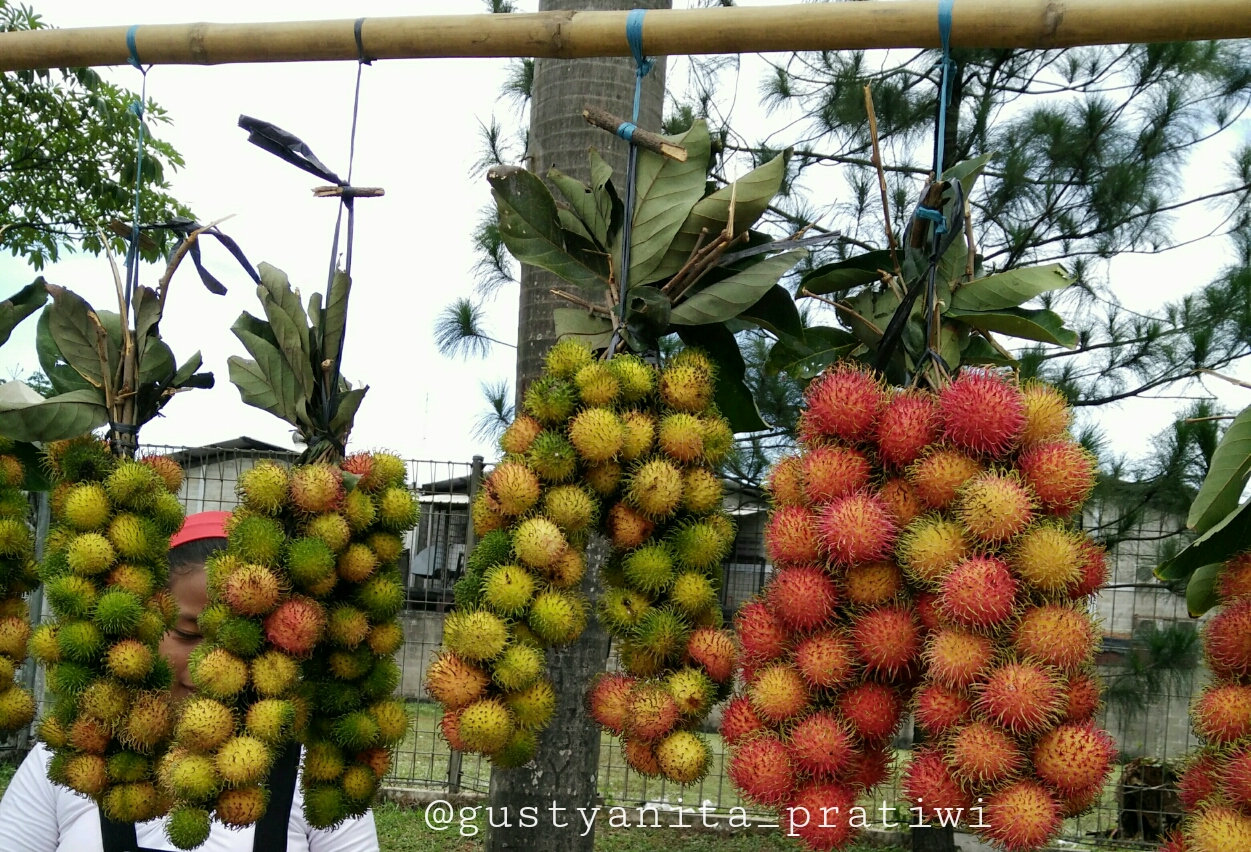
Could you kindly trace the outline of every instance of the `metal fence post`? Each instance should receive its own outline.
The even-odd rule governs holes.
[[[472,459],[471,470],[468,486],[468,498],[470,509],[466,514],[465,554],[466,566],[476,544],[477,537],[472,522],[472,506],[476,497],[483,473],[484,459],[482,455],[474,455]],[[452,750],[449,755],[448,774],[448,794],[460,793],[463,754],[458,750]]]
[[[35,558],[37,562],[42,560],[44,546],[50,524],[50,504],[48,492],[43,491],[35,493]],[[44,599],[42,582],[29,596],[29,617],[32,629],[38,627],[42,619]],[[23,680],[26,690],[39,701],[37,690],[39,667],[31,657],[24,664]],[[18,751],[23,754],[30,750],[30,725],[18,732],[16,746]]]

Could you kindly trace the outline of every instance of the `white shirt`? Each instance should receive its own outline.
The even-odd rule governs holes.
[[[94,852],[103,848],[98,806],[86,797],[51,782],[46,772],[52,753],[41,742],[33,748],[15,774],[0,803],[0,851],[5,852]],[[372,812],[346,822],[331,831],[311,828],[304,818],[302,793],[297,782],[288,824],[288,852],[378,852],[379,848]],[[253,852],[254,826],[233,830],[214,821],[207,842],[198,849],[207,852]],[[135,825],[139,847],[178,852],[165,835],[166,817]]]

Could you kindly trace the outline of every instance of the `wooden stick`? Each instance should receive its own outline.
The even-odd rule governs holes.
[[[232,218],[236,214],[230,214],[211,223],[193,231],[189,235],[179,246],[169,262],[165,271],[159,280],[157,289],[158,295],[158,304],[162,316],[170,282],[173,276],[186,254],[201,234]]]
[[[658,134],[636,127],[632,135],[632,142],[638,147],[680,162],[686,162],[688,152],[681,146],[674,144]],[[618,128],[627,121],[599,107],[588,105],[583,108],[582,116],[587,123],[616,135]]]
[[[558,297],[564,299],[582,307],[593,313],[598,313],[608,315],[610,312],[604,308],[593,304],[581,298],[567,292],[556,289],[552,289],[548,291]]]
[[[643,26],[643,42],[650,56],[888,48],[939,48],[936,0],[865,0],[856,3],[800,4],[765,7],[721,7],[648,11]],[[1251,2],[1231,0],[960,0],[955,10],[951,38],[952,47],[1052,49],[1087,44],[1150,43],[1251,37]],[[502,15],[491,14],[366,18],[360,34],[364,53],[374,59],[449,57],[535,57],[568,58],[631,55],[625,35],[627,11],[599,12],[557,11]],[[225,24],[193,23],[140,26],[134,39],[142,64],[211,64],[359,60],[353,20]],[[112,27],[33,30],[0,34],[0,71],[126,64],[128,22]]]
[[[385,195],[385,190],[380,187],[353,187],[331,186],[323,186],[312,189],[313,196],[321,198],[350,196],[354,198],[359,197],[381,197]]]
[[[903,278],[897,251],[897,245],[892,227],[887,187],[881,154],[874,103],[870,86],[866,85],[864,89],[864,95],[871,139],[872,149],[871,161],[877,171],[883,211],[885,232],[887,237],[892,263],[896,276]]]

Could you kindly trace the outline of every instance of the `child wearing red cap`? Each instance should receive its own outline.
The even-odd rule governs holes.
[[[0,852],[152,852],[175,849],[165,835],[165,818],[134,825],[107,821],[92,801],[50,781],[46,770],[52,754],[41,742],[27,755],[0,802]],[[300,750],[293,744],[276,761],[267,786],[270,794],[268,813],[255,825],[235,831],[215,822],[202,852],[378,852],[379,846],[371,811],[332,830],[312,829],[304,819],[302,794],[296,777]],[[206,560],[227,545],[225,524],[230,512],[204,512],[187,517],[181,530],[171,540],[169,589],[179,606],[179,619],[159,644],[159,653],[168,660],[174,673],[171,692],[176,702],[185,698],[196,690],[188,674],[188,657],[202,640],[197,618],[207,604]]]

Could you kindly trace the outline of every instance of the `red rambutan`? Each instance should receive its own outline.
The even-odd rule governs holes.
[[[1239,599],[1227,604],[1205,626],[1203,632],[1204,655],[1209,667],[1220,678],[1244,678],[1251,674],[1251,599]]]
[[[904,582],[902,573],[897,565],[888,561],[880,561],[859,564],[849,568],[843,578],[843,584],[848,604],[860,607],[872,607],[886,604],[903,590]]]
[[[687,658],[701,667],[714,682],[721,683],[729,681],[733,677],[737,654],[732,634],[725,630],[709,627],[702,627],[693,631],[687,644]]]
[[[727,773],[732,783],[748,800],[761,805],[774,806],[782,804],[794,790],[796,774],[788,749],[777,737],[770,734],[761,734],[745,740],[735,747],[727,768]]]
[[[827,445],[814,448],[803,457],[803,468],[805,495],[807,504],[824,503],[862,489],[868,483],[871,469],[868,459],[859,451],[843,446]]]
[[[617,503],[610,508],[607,519],[609,535],[615,547],[619,550],[629,550],[639,546],[649,538],[654,528],[654,523],[637,511],[624,503]]]
[[[641,683],[636,685],[628,697],[624,717],[624,729],[627,736],[632,739],[654,742],[669,733],[677,724],[681,711],[667,688],[655,683]]]
[[[839,630],[817,634],[800,641],[795,650],[795,663],[808,685],[813,688],[831,688],[843,684],[850,676],[856,664],[855,650],[850,640]]]
[[[879,786],[891,776],[894,759],[894,753],[889,743],[879,743],[867,746],[853,758],[843,779],[847,783],[863,791],[868,791]]]
[[[1187,845],[1184,834],[1180,831],[1175,830],[1167,835],[1156,852],[1189,852],[1189,848]]]
[[[628,738],[622,740],[622,754],[628,766],[633,770],[646,777],[657,778],[663,773],[656,755],[654,743],[648,741]]]
[[[995,656],[994,643],[989,637],[958,628],[941,628],[929,637],[924,653],[927,675],[939,683],[952,688],[963,688],[974,684],[989,668]]]
[[[818,778],[831,778],[844,770],[857,753],[853,735],[846,725],[832,712],[823,711],[809,715],[795,724],[789,732],[788,739],[792,760],[798,768]]]
[[[798,456],[786,456],[778,461],[770,471],[767,487],[773,498],[775,505],[782,506],[795,506],[804,505],[803,460]]]
[[[1106,552],[1103,548],[1087,539],[1081,544],[1080,579],[1068,588],[1069,597],[1074,600],[1080,600],[1094,594],[1108,582],[1110,574],[1106,558]]]
[[[802,787],[789,802],[781,815],[783,828],[788,835],[797,836],[806,847],[817,852],[840,849],[851,841],[859,831],[851,825],[852,810],[856,802],[856,791],[851,787],[841,783],[825,782],[813,782]]]
[[[1070,606],[1058,604],[1049,604],[1026,609],[1016,627],[1014,637],[1014,647],[1023,657],[1067,671],[1078,667],[1091,658],[1098,641],[1098,634],[1096,626],[1088,613]]]
[[[1218,579],[1218,594],[1222,602],[1230,602],[1237,598],[1251,597],[1251,550],[1237,555],[1226,561]]]
[[[876,438],[881,458],[887,464],[904,467],[916,460],[927,446],[937,440],[941,426],[941,420],[936,399],[932,394],[911,390],[896,392],[884,407],[877,422]]]
[[[820,514],[818,526],[822,542],[830,557],[839,564],[848,566],[863,562],[880,560],[888,556],[894,544],[898,530],[892,515],[881,499],[865,491],[840,498],[824,507]]]
[[[924,631],[928,633],[941,628],[941,616],[938,604],[939,598],[937,594],[926,592],[916,595],[914,603],[916,616]]]
[[[774,664],[760,670],[748,688],[748,697],[760,718],[767,723],[776,724],[799,715],[808,707],[811,697],[799,672],[792,666],[784,664]]]
[[[1052,724],[1063,710],[1064,700],[1060,684],[1049,670],[1029,663],[1008,663],[991,672],[986,681],[977,687],[978,694],[975,703],[978,710],[995,723],[1015,734],[1037,733]]]
[[[786,649],[789,636],[784,627],[763,600],[755,599],[744,604],[735,616],[735,632],[745,659],[759,663],[771,661],[781,656]]]
[[[1177,782],[1178,795],[1186,812],[1195,811],[1201,804],[1220,790],[1222,762],[1218,753],[1208,750],[1192,756]]]
[[[955,498],[959,489],[970,479],[982,472],[983,468],[979,462],[956,450],[944,447],[937,447],[927,451],[906,470],[907,479],[913,486],[922,503],[933,510],[947,507]]]
[[[1070,677],[1064,690],[1066,701],[1063,718],[1068,722],[1085,721],[1093,717],[1098,710],[1101,702],[1101,688],[1097,679],[1087,672],[1078,672]]]
[[[1227,800],[1245,812],[1251,811],[1251,750],[1244,746],[1226,759],[1221,775],[1221,789]]]
[[[901,477],[893,477],[886,480],[877,494],[890,511],[901,529],[925,511],[926,507],[913,485],[907,480]]]
[[[947,761],[957,778],[972,784],[993,784],[1007,779],[1019,771],[1025,764],[1025,758],[1015,740],[1002,730],[985,722],[978,721],[958,729],[951,738],[947,750]]]
[[[451,750],[466,751],[465,745],[459,734],[458,721],[458,711],[448,710],[443,715],[440,721],[440,731]]]
[[[736,696],[728,702],[722,712],[720,728],[721,735],[725,742],[731,745],[735,745],[755,733],[765,730],[764,722],[759,718],[748,699],[743,696]]]
[[[765,597],[771,609],[782,625],[792,631],[808,631],[816,628],[832,619],[838,600],[838,589],[833,579],[820,567],[810,565],[806,566],[784,568],[776,573],[765,588]]]
[[[841,362],[812,381],[805,392],[807,407],[801,418],[801,432],[810,440],[817,437],[836,438],[852,443],[869,438],[885,400],[885,392],[877,378],[865,368]]]
[[[1110,736],[1090,723],[1061,724],[1043,735],[1033,749],[1034,770],[1037,777],[1057,790],[1067,797],[1095,785],[1102,785],[1110,771],[1116,756],[1116,749]]]
[[[806,508],[788,505],[777,508],[771,515],[765,530],[765,543],[767,555],[775,565],[788,565],[815,562],[819,557],[817,530],[817,516]]]
[[[1007,852],[1023,852],[1045,846],[1059,831],[1062,824],[1059,804],[1047,789],[1033,781],[1018,781],[990,796],[983,811],[983,821],[990,827],[979,830],[984,836],[1001,846]]]
[[[624,732],[631,692],[638,684],[637,679],[627,675],[618,673],[607,673],[596,678],[588,692],[589,714],[594,721],[606,729],[619,736]]]
[[[1086,501],[1095,485],[1097,464],[1095,457],[1081,445],[1070,441],[1050,441],[1033,445],[1022,452],[1016,461],[1016,467],[1035,494],[1042,511],[1063,516],[1069,516]]]
[[[1026,426],[1025,403],[1019,388],[1000,375],[984,369],[964,369],[955,380],[939,392],[938,401],[945,437],[958,447],[976,453],[999,457],[1004,455],[1016,446]]]
[[[1104,783],[1101,781],[1088,787],[1066,794],[1062,793],[1058,794],[1058,800],[1061,807],[1061,819],[1068,819],[1083,815],[1091,810],[1102,798],[1104,791]]]
[[[903,710],[903,703],[898,693],[886,685],[868,681],[848,689],[840,696],[837,703],[839,713],[862,739],[870,742],[885,740],[894,734],[900,724]]]
[[[973,628],[992,628],[1006,621],[1014,611],[1017,585],[1007,565],[1001,559],[985,556],[976,556],[961,563],[952,569],[942,581],[939,598],[939,609],[944,618],[956,624]]]
[[[890,606],[869,610],[858,616],[851,627],[851,636],[857,652],[867,671],[883,673],[889,677],[894,677],[906,668],[919,656],[922,643],[919,626],[910,611],[900,606]]]
[[[972,708],[972,701],[964,692],[946,687],[936,682],[923,686],[917,693],[914,700],[914,712],[916,721],[928,734],[936,736],[953,729],[967,720]]]
[[[920,808],[927,822],[940,810],[947,812],[958,809],[969,809],[972,803],[968,794],[954,776],[940,752],[936,748],[922,746],[916,749],[902,773],[901,790],[905,798],[915,807]]]

